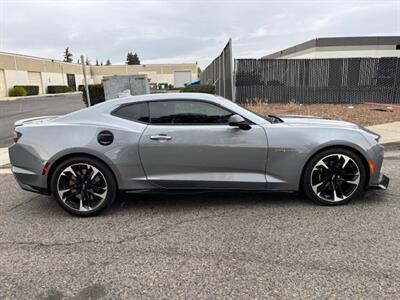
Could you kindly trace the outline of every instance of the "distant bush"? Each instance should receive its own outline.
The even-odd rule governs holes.
[[[89,93],[90,95],[91,105],[94,105],[105,101],[104,90],[104,89],[102,84],[95,84],[91,85],[88,85]],[[86,91],[83,85],[79,85],[78,90],[83,92],[82,93],[82,99],[86,106],[88,106],[87,100]]]
[[[13,97],[22,96],[26,96],[27,94],[27,93],[26,89],[20,86],[15,86],[17,87],[10,88],[9,92],[9,96]]]
[[[73,92],[74,90],[73,88],[65,85],[51,85],[47,87],[47,90],[48,94],[55,94],[62,93]]]
[[[214,85],[206,84],[201,84],[199,85],[187,86],[182,89],[181,91],[183,92],[187,92],[204,93],[215,94],[215,87]]]
[[[29,85],[15,85],[14,88],[19,87],[21,87],[25,89],[27,94],[26,94],[27,96],[34,95],[38,95],[39,93],[39,86]]]

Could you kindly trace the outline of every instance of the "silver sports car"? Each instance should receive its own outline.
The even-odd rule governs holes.
[[[248,110],[226,99],[208,94],[183,93],[179,94],[153,94],[112,100],[62,116],[44,117],[22,120],[15,123],[15,142],[9,150],[13,173],[20,186],[26,190],[52,195],[62,208],[70,213],[82,216],[94,215],[110,206],[115,199],[118,191],[131,192],[140,192],[160,190],[247,190],[302,191],[312,200],[320,204],[333,205],[344,204],[359,196],[368,188],[386,189],[390,180],[381,173],[383,158],[383,147],[378,143],[379,136],[357,125],[345,122],[306,116],[262,116]]]

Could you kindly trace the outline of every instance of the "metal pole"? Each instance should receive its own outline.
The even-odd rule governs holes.
[[[235,78],[236,70],[236,63],[233,59],[232,40],[230,37],[228,44],[229,42],[229,54],[230,74],[231,94],[232,99],[230,99],[234,102],[236,102],[235,98],[235,94],[236,90],[234,85],[235,81],[234,76]],[[232,67],[233,65],[233,69]]]
[[[86,71],[84,57],[85,56],[81,55],[81,61],[83,73],[84,79],[84,83],[86,94],[87,102],[89,108],[91,105],[90,97],[89,92],[87,81]]]

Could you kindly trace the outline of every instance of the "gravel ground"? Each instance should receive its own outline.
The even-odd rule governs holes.
[[[321,104],[301,105],[292,103],[290,104],[268,104],[260,102],[256,104],[248,105],[246,107],[256,112],[263,114],[283,115],[286,114],[311,115],[353,122],[363,126],[367,126],[399,121],[400,121],[400,105],[375,105],[371,104],[347,105]]]
[[[176,195],[143,195],[120,201],[110,210],[99,217],[82,219],[70,216],[47,197],[21,191],[11,175],[0,175],[0,299],[103,299],[206,298],[210,299],[227,298],[264,298],[275,299],[306,298],[399,299],[400,265],[400,202],[400,151],[389,152],[384,167],[392,182],[388,191],[371,191],[357,201],[345,206],[333,207],[318,206],[301,197],[287,194],[247,193]]]

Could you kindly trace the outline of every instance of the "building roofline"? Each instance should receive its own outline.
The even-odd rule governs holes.
[[[378,45],[396,45],[400,44],[400,36],[355,36],[353,37],[328,37],[316,38],[276,52],[270,54],[262,57],[263,58],[277,58],[316,47],[343,46],[355,46]]]
[[[0,51],[0,55],[6,55],[22,57],[41,60],[52,62],[62,63],[65,64],[81,66],[82,65],[75,62],[67,62],[57,59],[47,58],[29,55],[22,54],[18,53],[14,53],[2,51]],[[140,66],[155,66],[176,65],[197,65],[197,61],[192,63],[159,63],[155,64],[147,63],[140,64]],[[130,65],[122,64],[113,64],[109,66],[104,65],[102,66],[90,65],[86,67],[117,67],[128,66]]]

